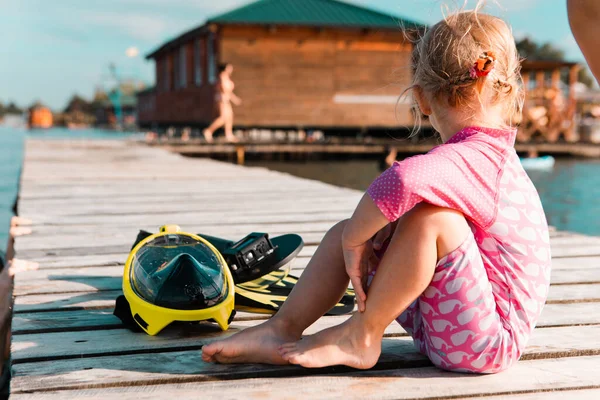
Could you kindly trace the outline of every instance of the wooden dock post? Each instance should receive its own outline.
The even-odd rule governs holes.
[[[237,164],[240,165],[244,165],[245,163],[245,147],[242,145],[237,145],[236,148]]]

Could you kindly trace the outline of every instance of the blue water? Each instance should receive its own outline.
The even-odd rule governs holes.
[[[58,128],[46,130],[33,131],[0,125],[0,250],[4,251],[8,240],[8,235],[10,220],[13,215],[13,206],[17,197],[23,153],[24,141],[25,137],[38,138],[44,138],[57,139],[61,138],[78,139],[118,139],[132,137],[133,133],[125,133],[103,130],[94,129],[70,130]]]
[[[16,199],[18,188],[18,184],[22,162],[24,137],[26,132],[21,129],[0,127],[0,251],[4,251],[7,243],[10,220],[13,214],[12,209]]]
[[[596,236],[600,236],[600,160],[564,159],[557,159],[554,168],[547,171],[539,170],[527,170],[529,175],[539,192],[546,214],[549,223],[561,230],[567,230]],[[248,163],[255,166],[261,166],[306,178],[320,180],[328,183],[360,190],[365,190],[375,177],[379,176],[378,163],[374,161],[364,160],[342,161],[313,161],[307,162],[286,162],[274,161],[254,162]]]

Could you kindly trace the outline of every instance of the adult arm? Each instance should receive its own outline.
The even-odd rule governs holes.
[[[600,0],[567,0],[568,13],[570,25],[574,36],[585,57],[592,72],[598,81],[600,78]]]

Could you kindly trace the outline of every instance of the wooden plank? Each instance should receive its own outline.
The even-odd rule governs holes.
[[[23,334],[82,330],[113,329],[123,327],[119,319],[112,314],[115,299],[120,293],[113,293],[112,302],[108,303],[109,309],[94,309],[65,311],[18,313],[13,316],[13,334]],[[546,304],[536,327],[546,327],[578,325],[600,324],[600,305],[596,303],[572,303],[568,304]],[[235,318],[236,322],[247,320],[263,320],[268,317],[262,314],[238,313]],[[393,323],[388,333],[391,334],[404,333],[404,330],[398,330],[397,324]]]
[[[121,329],[125,328],[121,322],[113,313],[116,297],[122,293],[118,292],[113,294],[112,303],[108,308],[50,312],[17,313],[13,319],[13,334],[25,334],[49,332],[80,331],[85,330]],[[271,316],[267,314],[263,314],[243,312],[237,312],[234,321],[238,323],[250,321],[264,321]],[[390,333],[405,333],[393,329]],[[248,325],[249,326],[259,322],[255,322]]]
[[[68,215],[73,216],[94,213],[102,215],[112,215],[171,212],[181,212],[182,210],[211,212],[222,211],[234,214],[263,212],[267,209],[273,213],[282,213],[294,210],[303,210],[310,211],[334,209],[333,205],[339,208],[348,208],[355,207],[362,196],[345,194],[339,196],[319,197],[305,197],[297,198],[291,202],[280,197],[271,199],[266,199],[258,197],[254,199],[244,199],[244,209],[239,208],[239,200],[233,199],[229,200],[216,198],[207,200],[185,199],[164,199],[163,205],[154,198],[151,203],[147,198],[137,198],[137,202],[107,202],[76,205],[69,201],[69,207],[58,207],[46,204],[30,204],[26,207],[19,207],[22,214],[32,215],[41,213],[53,216]]]
[[[37,271],[26,271],[16,276],[15,295],[20,296],[25,295],[76,292],[84,292],[120,289],[123,270],[122,266],[127,254],[122,254],[111,254],[100,256],[83,256],[63,257],[58,265],[70,266],[70,268],[44,268]],[[584,269],[554,270],[551,276],[551,283],[555,285],[566,284],[583,284],[600,283],[600,268]],[[292,273],[297,276],[301,274],[304,268],[310,259],[306,254],[314,250],[307,246],[300,257],[295,259],[292,263]],[[43,265],[48,265],[52,262],[45,259],[33,259]],[[95,265],[91,267],[78,267],[82,265]]]
[[[120,287],[119,290],[94,292],[70,293],[66,293],[43,295],[18,296],[15,298],[14,313],[37,312],[44,312],[64,310],[73,311],[73,310],[110,308],[114,307],[114,303],[117,296],[121,293]]]
[[[360,372],[349,374],[301,377],[288,379],[270,378],[240,380],[233,382],[226,380],[207,382],[173,384],[150,387],[138,386],[27,394],[15,394],[12,398],[19,400],[34,398],[42,400],[58,397],[65,399],[102,399],[115,397],[121,399],[162,399],[166,396],[176,398],[197,397],[200,393],[203,399],[220,399],[224,396],[233,399],[251,398],[272,399],[337,399],[341,397],[360,400],[376,395],[377,399],[452,399],[487,395],[536,394],[545,399],[546,391],[561,390],[573,391],[590,388],[595,389],[600,385],[600,376],[596,369],[600,360],[598,356],[564,358],[553,360],[535,360],[518,362],[515,366],[500,374],[486,375],[470,375],[447,372],[432,367]],[[146,365],[147,369],[154,368],[151,363]],[[97,374],[106,372],[102,368]]]
[[[113,229],[117,226],[128,227],[126,226],[137,227],[141,225],[150,225],[159,226],[164,225],[166,221],[184,226],[193,224],[208,227],[216,225],[234,225],[240,223],[240,216],[231,215],[220,213],[205,213],[191,212],[187,213],[182,211],[177,213],[167,213],[142,215],[104,216],[93,215],[74,217],[67,217],[58,219],[51,216],[38,216],[38,220],[33,220],[33,226],[44,224],[51,225],[56,227],[74,225],[93,225],[107,229]],[[352,210],[344,211],[318,211],[307,213],[290,213],[286,215],[249,215],[243,217],[244,223],[297,223],[302,222],[309,223],[335,220],[339,221],[349,218],[352,214]],[[24,213],[21,217],[32,218]]]
[[[20,296],[16,297],[14,309],[16,313],[78,310],[83,309],[93,309],[112,308],[116,297],[120,293],[120,289],[111,291],[84,292],[32,295]],[[600,302],[600,284],[582,284],[580,285],[552,285],[549,292],[548,301],[549,304],[562,303],[585,302]]]
[[[121,329],[14,335],[12,347],[12,356],[15,363],[52,359],[115,354],[143,352],[161,349],[175,349],[180,350],[184,347],[197,348],[218,338],[227,337],[243,328],[255,325],[256,321],[241,321],[234,323],[227,332],[222,332],[214,325],[204,324],[193,326],[172,326],[163,331],[159,336],[151,337],[141,334],[134,334],[126,330]],[[528,354],[535,354],[537,358],[600,353],[600,326],[583,325],[570,327],[552,327],[535,330],[529,343]],[[305,334],[310,334],[341,322],[347,317],[323,317],[306,330]],[[397,324],[391,324],[385,335],[403,335],[405,331]]]
[[[338,220],[331,219],[327,221],[303,223],[270,224],[261,222],[249,224],[243,222],[233,225],[225,225],[209,226],[187,223],[181,227],[190,232],[205,232],[210,235],[230,238],[242,237],[251,232],[257,231],[276,234],[291,233],[296,233],[301,235],[308,232],[325,232],[335,224]],[[156,231],[159,226],[154,224],[148,224],[144,223],[134,227],[123,227],[118,230],[108,230],[92,225],[70,226],[63,226],[59,228],[52,226],[37,226],[33,228],[33,232],[31,236],[20,237],[17,241],[18,247],[21,241],[27,242],[32,238],[41,238],[38,240],[51,240],[52,236],[59,237],[63,235],[68,239],[76,236],[93,242],[95,238],[113,237],[113,236],[122,238],[123,242],[128,242],[134,240],[139,230],[146,230],[152,232]],[[65,239],[60,242],[64,247]]]
[[[40,235],[37,229],[31,234],[20,238],[16,247],[17,251],[24,252],[29,257],[33,256],[25,250],[59,250],[75,248],[82,248],[91,249],[112,246],[122,246],[128,249],[132,242],[137,236],[139,229],[125,228],[115,231],[98,228],[95,233],[83,235],[66,234],[62,232],[62,228],[55,228],[55,235]],[[300,234],[307,245],[318,245],[326,232],[335,222],[321,223],[320,227],[313,227],[313,224],[303,224],[297,225],[300,229],[293,231],[286,225],[275,225],[268,233],[273,237],[281,234],[290,233]],[[226,225],[212,228],[206,233],[215,236],[224,237],[233,240],[241,238],[250,232],[250,230],[242,231],[238,225]],[[586,257],[592,262],[578,263],[584,266],[594,263],[600,266],[600,257]],[[553,268],[559,268],[562,264],[560,258],[556,258]],[[261,228],[252,226],[254,232]],[[551,242],[553,248],[558,247]],[[186,226],[186,230],[191,230]]]
[[[575,399],[580,400],[596,400],[600,398],[600,389],[574,389],[572,390],[546,391],[529,393],[513,394],[502,395],[498,396],[496,395],[480,397],[472,397],[471,400],[541,400],[539,399],[548,400],[571,400]]]

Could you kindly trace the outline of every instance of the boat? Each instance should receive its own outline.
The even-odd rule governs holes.
[[[538,157],[524,158],[520,159],[522,165],[524,169],[533,170],[549,170],[553,168],[555,163],[555,158],[549,155],[547,156]]]

